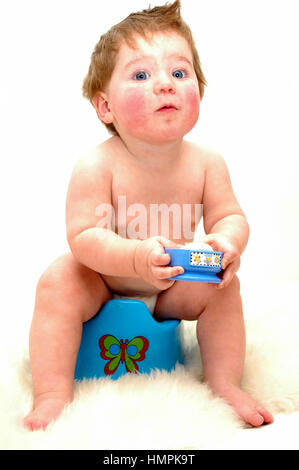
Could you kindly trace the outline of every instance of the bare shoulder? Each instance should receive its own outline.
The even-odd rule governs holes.
[[[209,164],[213,161],[217,161],[218,158],[222,159],[220,152],[218,152],[215,148],[190,141],[184,140],[186,152],[190,154],[195,160],[200,161],[203,163]]]
[[[85,153],[80,157],[75,165],[69,183],[66,202],[66,219],[68,239],[70,239],[88,227],[95,227],[97,222],[96,214],[95,212],[98,205],[102,203],[111,204],[111,188],[113,168],[113,154],[110,139],[109,140]]]
[[[83,177],[88,175],[89,177],[92,175],[98,177],[100,173],[104,173],[106,178],[111,171],[114,152],[113,151],[113,138],[112,138],[91,149],[80,155],[75,165],[73,172],[74,175],[80,173]]]
[[[116,165],[117,153],[115,149],[117,146],[116,137],[112,137],[99,145],[87,151],[79,157],[73,169],[69,184],[69,194],[73,193],[72,189],[82,194],[86,192],[95,194],[105,189],[106,192],[110,191],[112,178],[113,178],[113,171]]]
[[[229,179],[229,173],[227,165],[223,156],[221,152],[215,148],[209,146],[205,146],[201,145],[191,144],[193,149],[194,155],[196,155],[196,159],[201,162],[205,169],[207,181],[207,183],[219,178],[224,179],[222,178]]]

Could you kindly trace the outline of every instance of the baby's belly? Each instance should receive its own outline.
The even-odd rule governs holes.
[[[141,279],[136,278],[132,278],[113,276],[103,275],[102,273],[102,277],[108,287],[111,291],[121,295],[128,296],[149,296],[160,293],[162,291],[148,283]]]

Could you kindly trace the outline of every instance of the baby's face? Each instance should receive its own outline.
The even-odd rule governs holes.
[[[200,103],[200,97],[197,78],[193,66],[192,53],[189,45],[183,37],[174,32],[162,32],[154,34],[150,43],[140,36],[135,36],[137,49],[130,48],[126,43],[122,44],[117,57],[116,65],[107,90],[107,99],[113,122],[121,137],[125,140],[131,137],[151,143],[171,142],[180,139],[193,128],[198,119]]]

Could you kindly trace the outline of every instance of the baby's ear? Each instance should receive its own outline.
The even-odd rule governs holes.
[[[95,108],[97,112],[98,116],[104,123],[109,124],[113,122],[113,116],[110,110],[107,96],[106,94],[102,92],[98,92],[95,96],[92,101]]]

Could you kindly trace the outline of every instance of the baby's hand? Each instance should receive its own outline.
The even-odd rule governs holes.
[[[206,243],[212,247],[213,251],[220,251],[224,253],[222,261],[222,268],[224,271],[221,283],[215,286],[218,288],[222,288],[227,286],[230,282],[240,266],[240,255],[239,251],[231,242],[229,238],[225,235],[218,233],[211,233],[213,234],[207,235],[200,240],[201,242]]]
[[[175,267],[167,266],[170,262],[170,255],[165,253],[164,248],[181,248],[181,245],[175,244],[175,243],[160,236],[156,236],[142,241],[138,245],[135,252],[135,271],[140,277],[149,283],[162,290],[166,290],[173,285],[175,281],[168,280],[168,278],[175,276],[184,272],[183,268],[179,266]]]

